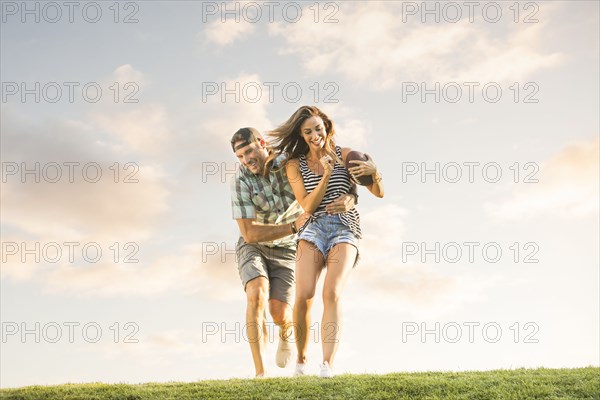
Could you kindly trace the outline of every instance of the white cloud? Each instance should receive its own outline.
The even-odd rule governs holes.
[[[117,82],[124,86],[126,84],[130,82],[138,84],[140,86],[146,86],[150,83],[145,75],[140,71],[135,69],[131,64],[125,64],[118,67],[114,70],[112,74],[112,78]]]
[[[361,216],[361,228],[363,235],[361,242],[361,259],[359,267],[360,280],[379,293],[388,293],[401,296],[414,303],[427,304],[433,302],[446,291],[454,286],[454,279],[444,276],[428,265],[410,265],[402,263],[401,250],[405,229],[405,219],[409,214],[408,210],[394,204],[386,204]]]
[[[174,255],[164,254],[156,256],[152,254],[152,250],[142,243],[139,247],[139,253],[134,254],[140,263],[112,263],[112,252],[95,265],[83,265],[83,263],[67,263],[42,271],[35,279],[48,292],[81,297],[151,296],[172,291],[223,302],[243,298],[243,291],[238,275],[233,254],[225,254],[223,248],[216,254],[203,248],[203,243],[184,246],[173,251]],[[220,259],[224,253],[224,260]]]
[[[502,280],[501,276],[494,275],[482,277],[475,276],[469,266],[452,265],[452,272],[446,266],[439,264],[408,264],[402,261],[402,244],[405,240],[406,222],[409,211],[395,204],[386,204],[361,216],[361,228],[364,236],[361,242],[361,259],[351,286],[359,286],[348,290],[364,290],[373,301],[392,302],[404,301],[403,312],[421,316],[437,316],[454,311],[463,304],[483,300],[487,289],[496,285]],[[364,304],[368,308],[372,303]]]
[[[140,101],[140,94],[150,83],[145,75],[141,71],[134,69],[129,63],[116,68],[110,76],[104,79],[103,87],[114,87],[115,81],[118,85],[118,89],[113,89],[103,97],[100,102],[96,103],[88,115],[88,122],[112,136],[116,141],[111,141],[110,145],[114,150],[134,152],[144,156],[155,156],[164,151],[171,133],[166,108],[161,104],[144,102]],[[118,93],[118,101],[115,101],[115,93]]]
[[[138,183],[114,183],[110,163],[99,164],[103,178],[96,183],[87,183],[81,178],[84,165],[92,165],[88,163],[80,165],[75,183],[70,183],[66,176],[57,183],[42,182],[38,183],[33,182],[22,183],[18,181],[3,184],[1,197],[3,206],[3,223],[17,228],[28,234],[49,239],[60,239],[79,240],[86,236],[98,239],[109,237],[130,236],[141,239],[149,236],[157,219],[168,210],[166,202],[168,191],[161,183],[162,177],[160,171],[150,166],[141,166],[136,176]],[[96,174],[97,169],[92,167],[90,177]],[[66,166],[63,170],[63,176],[67,173]]]
[[[521,183],[516,186],[511,198],[496,202],[488,202],[484,204],[485,211],[495,218],[503,220],[511,220],[537,217],[545,215],[559,215],[565,218],[580,218],[598,214],[600,201],[599,188],[599,162],[600,154],[598,137],[589,140],[571,144],[549,160],[541,164],[539,173],[535,177],[540,181],[536,183]]]
[[[222,46],[230,45],[241,37],[246,37],[254,32],[256,28],[255,28],[254,24],[242,21],[237,23],[234,19],[228,19],[224,22],[217,20],[207,23],[204,33],[206,39],[209,43],[213,43]]]
[[[334,121],[336,132],[336,143],[343,147],[347,147],[367,152],[368,138],[370,134],[370,130],[367,124],[354,116],[361,115],[354,110],[336,103],[329,103],[318,107]]]
[[[150,236],[158,221],[168,210],[167,200],[170,193],[165,184],[166,177],[161,167],[148,162],[131,164],[127,167],[122,155],[100,141],[94,128],[85,122],[53,120],[38,122],[10,111],[3,113],[3,160],[17,168],[17,173],[6,177],[0,196],[2,203],[2,226],[12,228],[36,239],[68,241],[89,238],[93,240],[126,236],[141,240]],[[24,168],[38,170],[38,184],[33,174],[22,176],[21,172]],[[61,174],[57,182],[51,182],[57,172]],[[125,183],[126,177],[138,182]],[[94,182],[98,173],[98,181]]]
[[[198,126],[198,145],[202,148],[230,149],[229,141],[232,135],[241,127],[254,127],[263,133],[271,129],[274,125],[267,115],[267,107],[270,103],[267,89],[263,87],[262,95],[255,103],[242,98],[240,102],[234,102],[231,94],[223,101],[220,94],[208,97],[205,103],[198,103],[198,107],[203,109],[206,115],[211,116],[202,119]],[[227,77],[222,80],[228,89],[239,85],[242,96],[245,92],[243,87],[256,87],[256,83],[261,86],[263,81],[258,74],[250,74],[242,73],[235,77]],[[220,160],[228,160],[232,155],[224,153]],[[253,91],[246,94],[253,98],[258,95]]]
[[[115,263],[113,259],[115,252],[112,242],[97,242],[102,249],[102,257],[98,263],[88,263],[82,256],[82,246],[86,241],[74,247],[74,262],[69,262],[69,248],[58,241],[62,255],[57,263],[47,262],[56,255],[52,248],[45,255],[43,250],[38,251],[40,259],[37,263],[34,255],[28,254],[23,263],[20,256],[24,248],[34,249],[36,242],[12,235],[3,239],[3,252],[2,279],[11,279],[17,281],[31,281],[40,285],[43,292],[85,298],[97,298],[153,296],[170,292],[175,292],[223,303],[244,299],[243,289],[239,279],[234,255],[222,248],[215,255],[212,247],[205,247],[202,243],[180,247],[170,255],[163,252],[156,256],[146,243],[140,243],[136,249],[124,248],[124,244],[120,243],[119,263]],[[137,263],[124,263],[124,255],[130,255]],[[5,243],[16,243],[17,254],[13,254],[14,246],[9,248]],[[40,249],[50,242],[37,241]],[[11,252],[5,254],[5,249]]]
[[[517,29],[506,29],[506,33],[491,33],[494,24],[477,21],[471,24],[466,17],[455,23],[446,23],[442,26],[418,23],[402,23],[401,3],[389,2],[357,3],[351,5],[345,2],[337,17],[344,23],[324,24],[315,24],[309,17],[294,24],[275,23],[270,26],[270,34],[281,36],[287,43],[280,53],[299,55],[305,69],[312,74],[318,75],[325,72],[341,74],[347,79],[372,89],[381,90],[396,87],[402,82],[438,81],[443,82],[460,81],[494,82],[509,83],[524,79],[540,69],[552,67],[561,62],[562,57],[559,53],[546,54],[536,46],[542,40],[545,27],[543,23],[522,25]]]
[[[144,155],[157,155],[164,149],[169,137],[170,131],[167,125],[167,114],[164,106],[155,104],[132,106],[132,109],[128,111],[114,112],[105,111],[99,112],[92,112],[90,115],[91,122],[111,135],[129,149]]]
[[[3,231],[2,238],[2,260],[0,272],[2,280],[11,279],[15,281],[26,281],[34,278],[41,268],[40,262],[36,262],[35,254],[28,254],[23,261],[22,254],[23,249],[32,250],[36,245],[34,241],[30,240],[24,240],[23,237],[12,234],[7,234]]]

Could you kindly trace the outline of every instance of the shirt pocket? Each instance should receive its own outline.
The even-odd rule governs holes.
[[[252,195],[252,201],[258,210],[260,210],[264,212],[268,212],[271,211],[271,208],[268,200],[265,194],[260,192]]]

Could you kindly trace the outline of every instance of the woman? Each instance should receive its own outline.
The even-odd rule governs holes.
[[[324,306],[321,328],[323,359],[319,376],[328,377],[333,376],[332,367],[340,336],[341,316],[340,297],[350,272],[358,259],[358,246],[361,235],[359,216],[355,208],[345,212],[327,205],[342,194],[349,193],[353,183],[350,173],[356,177],[370,175],[374,182],[366,188],[377,197],[383,197],[384,191],[380,176],[373,161],[353,161],[355,165],[347,170],[344,166],[347,155],[352,149],[336,146],[334,140],[335,130],[332,121],[315,106],[302,106],[282,125],[271,132],[275,151],[273,156],[284,153],[287,157],[286,172],[296,198],[310,218],[299,231],[296,264],[296,293],[294,310],[295,336],[298,354],[295,376],[306,374],[306,356],[309,338],[310,313],[317,283],[323,267],[327,268],[322,294]]]

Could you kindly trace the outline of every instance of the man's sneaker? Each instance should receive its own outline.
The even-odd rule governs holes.
[[[307,374],[306,367],[306,363],[302,364],[303,363],[298,363],[297,362],[295,371],[294,376],[306,376]]]
[[[278,348],[276,354],[276,365],[281,368],[285,368],[292,356],[294,345],[291,343],[280,337],[279,342]]]
[[[319,376],[322,378],[329,378],[333,377],[333,372],[327,361],[325,361],[320,367],[320,372]]]

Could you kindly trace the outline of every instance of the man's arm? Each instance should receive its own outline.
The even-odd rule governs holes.
[[[272,241],[290,235],[294,232],[290,223],[282,224],[256,224],[256,213],[255,206],[251,198],[252,189],[246,181],[236,176],[236,179],[232,180],[231,185],[231,201],[233,218],[237,221],[242,235],[246,243],[252,243]],[[306,214],[301,214],[295,222],[296,232],[310,216]]]
[[[256,224],[254,219],[246,219],[236,219],[245,242],[248,243],[264,242],[279,239],[292,234],[295,233],[292,229],[291,223],[281,224],[270,224],[264,225],[260,224]],[[294,223],[296,232],[310,216],[307,214],[301,214]]]
[[[356,205],[356,199],[358,195],[355,195],[351,193],[349,194],[343,194],[339,196],[336,200],[326,206],[326,211],[331,214],[336,214],[349,211]]]

